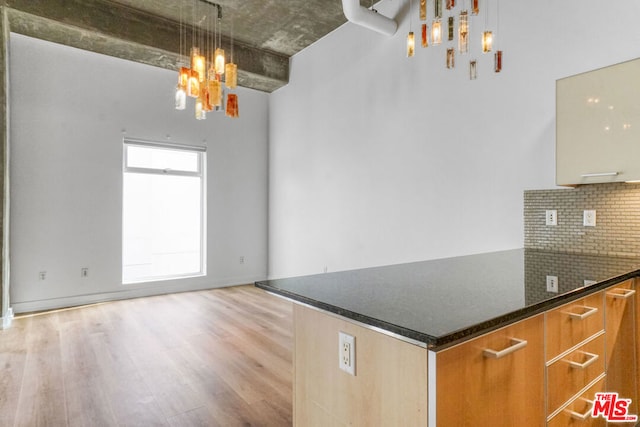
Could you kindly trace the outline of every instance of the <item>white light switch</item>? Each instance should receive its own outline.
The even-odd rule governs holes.
[[[583,217],[583,224],[584,226],[588,226],[595,227],[596,225],[596,211],[594,210],[584,210]]]
[[[556,293],[558,292],[558,277],[556,276],[546,276],[546,284],[547,292],[551,292]]]
[[[547,226],[556,226],[557,224],[557,210],[546,210],[545,214],[546,218],[546,222],[545,222]]]

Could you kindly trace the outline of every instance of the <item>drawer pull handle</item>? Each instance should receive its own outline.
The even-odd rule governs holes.
[[[586,173],[581,175],[581,177],[587,178],[590,177],[596,177],[611,176],[615,176],[619,175],[619,172],[604,172],[602,173]]]
[[[483,352],[484,357],[498,359],[503,357],[527,346],[527,341],[515,338],[511,338],[511,346],[499,351],[491,349],[485,349]]]
[[[566,410],[567,413],[574,419],[583,421],[585,420],[591,415],[594,402],[590,400],[583,398],[579,398],[582,400],[587,403],[587,407],[588,407],[587,411],[584,413],[579,413],[575,411],[571,410]]]
[[[585,369],[596,361],[599,357],[599,355],[591,353],[579,351],[581,352],[578,352],[590,357],[585,362],[581,363],[580,363],[573,361],[567,361],[572,368],[579,369]]]
[[[594,314],[599,311],[597,307],[580,306],[587,311],[583,312],[584,313],[565,312],[571,319],[582,320],[583,320]]]
[[[615,290],[608,292],[607,291],[607,295],[612,297],[616,299],[626,299],[632,296],[636,293],[636,291],[632,289],[615,289]],[[621,291],[623,292],[618,292]]]

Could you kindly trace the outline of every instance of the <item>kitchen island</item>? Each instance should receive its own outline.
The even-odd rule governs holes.
[[[621,396],[633,399],[632,414],[636,414],[637,372],[636,305],[634,279],[640,272],[640,259],[557,253],[522,249],[294,278],[256,282],[257,287],[294,301],[295,348],[294,357],[294,417],[297,425],[425,425],[441,427],[451,425],[558,425],[567,414],[585,412],[583,396],[598,390],[619,391]],[[353,376],[344,370],[344,348],[339,338],[340,331],[354,338]],[[621,384],[616,372],[624,363],[631,363],[633,384]],[[559,343],[553,353],[549,340]]]

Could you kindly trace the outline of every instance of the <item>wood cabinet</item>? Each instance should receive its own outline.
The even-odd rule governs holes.
[[[636,143],[640,137],[640,81],[637,77],[640,73],[640,59],[630,61],[558,80],[556,86],[556,182],[560,185],[569,185],[606,182],[620,182],[640,179],[640,165],[637,161],[640,155],[640,145]]]
[[[436,358],[437,427],[480,426],[532,426],[541,426],[545,425],[544,408],[544,336],[543,315],[538,315],[437,353]]]
[[[606,299],[606,350],[607,370],[606,385],[607,391],[618,392],[621,397],[632,399],[629,414],[638,414],[637,372],[638,368],[636,350],[637,345],[635,320],[636,308],[636,291],[633,279],[605,291]]]
[[[604,418],[591,418],[591,411],[595,393],[604,391],[604,378],[602,378],[568,405],[561,411],[551,418],[547,425],[550,427],[603,427],[607,424]]]

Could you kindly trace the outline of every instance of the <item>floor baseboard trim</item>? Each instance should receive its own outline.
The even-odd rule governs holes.
[[[6,314],[4,317],[0,318],[1,320],[0,328],[3,329],[7,329],[11,326],[14,315],[13,314],[13,308],[9,307]]]
[[[175,285],[139,288],[124,289],[120,291],[91,294],[65,297],[44,300],[20,302],[12,302],[13,310],[16,313],[27,313],[65,308],[98,303],[114,301],[133,298],[146,297],[181,292],[200,291],[218,288],[250,284],[259,280],[264,280],[264,277],[249,277],[227,283],[211,283],[194,286],[185,286]]]

